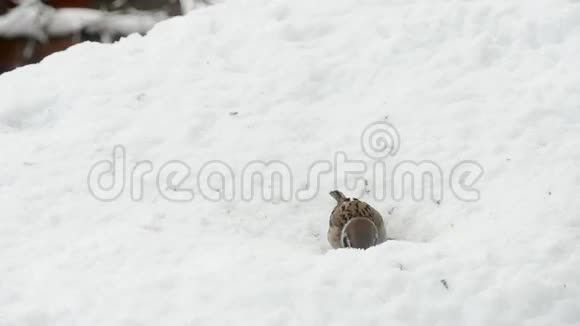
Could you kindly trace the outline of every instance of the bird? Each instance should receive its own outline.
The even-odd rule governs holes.
[[[384,221],[380,213],[373,208],[367,203],[355,198],[348,198],[341,192],[337,190],[333,190],[329,194],[338,202],[331,213],[329,220],[328,240],[332,248],[336,249],[341,248],[348,248],[367,249],[383,242],[387,240]]]

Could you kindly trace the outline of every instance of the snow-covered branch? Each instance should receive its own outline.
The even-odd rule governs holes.
[[[17,7],[0,17],[0,37],[9,38],[15,38],[24,37],[44,41],[49,38],[68,35],[85,30],[94,33],[127,35],[133,33],[145,33],[156,23],[161,20],[167,18],[166,14],[160,11],[156,12],[133,11],[126,13],[107,12],[94,9],[82,8],[71,8],[55,9],[36,0],[23,0]]]

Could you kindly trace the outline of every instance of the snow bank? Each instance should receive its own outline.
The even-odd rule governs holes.
[[[132,36],[112,45],[85,43],[0,77],[0,262],[0,324],[7,325],[314,325],[573,325],[579,324],[580,218],[580,72],[580,3],[572,1],[444,1],[294,1],[233,0],[160,23],[146,37]],[[148,159],[156,171],[168,160],[188,162],[194,175],[208,160],[226,161],[237,174],[250,160],[280,160],[292,168],[296,188],[308,184],[308,168],[317,160],[332,160],[339,150],[352,159],[373,162],[360,148],[359,137],[367,124],[385,119],[398,129],[401,140],[399,152],[387,160],[389,165],[407,160],[436,162],[446,177],[458,161],[474,160],[486,170],[477,184],[481,197],[476,203],[458,200],[447,189],[440,204],[430,200],[376,201],[372,196],[376,189],[350,191],[368,201],[386,216],[388,234],[396,239],[366,251],[329,250],[324,235],[333,201],[327,193],[333,186],[332,180],[323,177],[318,195],[310,201],[253,200],[207,201],[196,190],[192,202],[168,202],[156,191],[154,174],[146,176],[143,200],[132,202],[127,189],[115,202],[100,202],[89,194],[86,174],[94,163],[109,158],[116,144],[125,146],[128,166]],[[186,182],[195,189],[195,177]]]

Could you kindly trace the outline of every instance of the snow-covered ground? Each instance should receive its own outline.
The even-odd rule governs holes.
[[[580,107],[580,1],[476,1],[232,0],[159,23],[146,37],[132,36],[112,45],[86,43],[0,77],[0,325],[393,325],[580,325]],[[400,149],[385,161],[390,168],[401,161],[433,161],[441,168],[446,179],[459,161],[475,161],[486,171],[474,186],[481,196],[475,203],[459,200],[446,186],[443,200],[377,200],[369,172],[367,190],[344,191],[368,201],[385,216],[391,241],[365,251],[329,249],[325,233],[333,201],[327,193],[334,187],[332,178],[321,178],[319,193],[312,200],[242,200],[238,193],[233,200],[204,200],[193,176],[206,163],[215,159],[229,164],[237,177],[247,162],[278,160],[291,167],[295,189],[310,184],[307,171],[314,162],[333,159],[338,151],[369,164],[374,161],[360,149],[360,136],[366,126],[377,121],[389,121],[400,133]],[[185,183],[195,190],[193,200],[179,203],[165,199],[156,188],[155,173],[146,174],[143,200],[132,201],[128,188],[114,201],[102,202],[90,195],[87,177],[94,163],[111,158],[115,144],[125,147],[127,171],[139,161],[149,160],[156,172],[170,159],[187,162],[193,175]]]

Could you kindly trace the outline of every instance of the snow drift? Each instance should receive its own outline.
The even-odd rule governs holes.
[[[322,325],[578,325],[580,250],[580,109],[580,3],[573,1],[444,1],[294,1],[234,0],[160,23],[145,37],[134,35],[112,45],[85,43],[0,77],[0,325],[14,325]],[[167,201],[155,189],[155,176],[146,176],[142,201],[132,201],[126,190],[116,201],[97,201],[87,189],[87,173],[97,161],[109,159],[116,144],[125,147],[128,167],[148,159],[157,170],[162,163],[177,159],[190,164],[193,174],[210,160],[224,161],[236,172],[251,160],[279,161],[291,166],[296,187],[308,185],[308,169],[314,161],[331,160],[338,151],[347,153],[350,159],[373,163],[360,149],[360,133],[374,121],[388,121],[400,132],[401,146],[393,161],[433,161],[447,175],[459,160],[477,161],[486,171],[477,184],[481,197],[475,202],[460,201],[446,190],[443,200],[373,201],[373,188],[348,193],[367,200],[385,216],[389,236],[396,239],[366,251],[329,249],[324,235],[333,201],[327,193],[333,186],[332,180],[322,179],[317,197],[307,201],[255,200],[207,201],[194,190],[194,200],[178,203]]]

